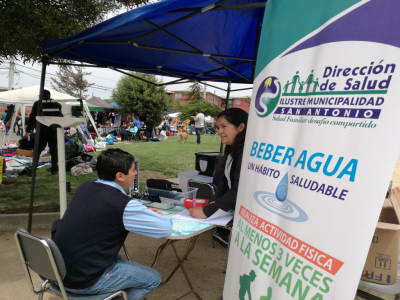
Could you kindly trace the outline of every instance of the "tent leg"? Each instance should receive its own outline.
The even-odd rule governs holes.
[[[65,154],[65,148],[64,133],[64,129],[61,127],[57,127],[57,138],[58,156],[59,178],[59,184],[60,206],[60,219],[62,218],[65,212],[67,207],[66,184],[66,177]]]
[[[230,96],[231,86],[231,81],[228,81],[227,96],[225,107],[225,111],[228,108],[228,104]],[[222,141],[220,147],[220,151],[222,154],[223,150],[223,146]]]
[[[39,148],[39,140],[41,128],[41,124],[36,120],[36,129],[34,149],[34,153],[32,165],[32,173],[30,203],[29,211],[28,226],[28,232],[31,233],[32,223],[33,205],[35,185],[36,170],[38,165],[39,155],[40,157]],[[38,116],[42,115],[42,104],[44,87],[45,81],[46,69],[47,63],[46,58],[43,57],[42,62],[42,70],[41,75],[40,88],[38,108]]]

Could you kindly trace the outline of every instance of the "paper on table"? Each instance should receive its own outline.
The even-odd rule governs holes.
[[[200,219],[194,218],[192,217],[187,209],[185,209],[173,216],[174,219],[179,219],[183,220],[192,221],[210,224],[224,226],[233,218],[233,214],[224,211],[220,209],[208,218],[206,219]]]

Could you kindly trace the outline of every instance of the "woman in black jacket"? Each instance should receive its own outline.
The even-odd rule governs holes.
[[[217,118],[218,133],[221,138],[221,142],[227,146],[225,146],[224,157],[217,168],[216,175],[220,174],[221,177],[219,181],[214,199],[209,205],[203,208],[197,207],[189,209],[190,213],[192,217],[205,219],[213,214],[219,209],[226,211],[233,209],[235,209],[241,166],[244,144],[248,118],[248,113],[241,109],[237,108],[230,108],[220,113]]]

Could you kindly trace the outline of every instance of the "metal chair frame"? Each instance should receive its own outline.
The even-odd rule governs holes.
[[[71,297],[83,299],[90,297],[92,297],[95,295],[79,295],[71,293],[66,291],[62,281],[62,276],[60,275],[59,268],[56,263],[53,253],[47,241],[43,238],[38,237],[31,234],[19,227],[14,236],[24,269],[24,272],[30,284],[29,286],[31,291],[35,294],[39,296],[38,300],[42,300],[44,293],[48,292],[65,300],[70,300],[68,293]],[[20,240],[21,237],[26,238],[32,240],[41,245],[44,249],[53,271],[55,279],[48,279],[42,276],[44,275],[38,273],[30,267],[31,261],[26,259],[23,247]],[[100,298],[102,296],[98,295],[100,300],[107,300],[112,299],[118,296],[122,296],[124,300],[128,300],[127,295],[124,291],[121,290],[111,294],[105,294],[104,298]],[[38,274],[44,280],[41,285],[41,289],[37,291],[34,286],[30,270],[31,270]],[[57,294],[52,290],[51,283],[57,283],[58,286],[62,295],[62,297]],[[57,263],[64,265],[63,259],[57,261]],[[52,246],[56,246],[55,244]]]

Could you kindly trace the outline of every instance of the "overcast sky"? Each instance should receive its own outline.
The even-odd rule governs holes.
[[[94,83],[94,86],[90,88],[87,94],[89,99],[90,97],[95,96],[105,99],[111,99],[112,90],[116,88],[119,79],[124,75],[118,72],[109,69],[91,68],[85,68],[85,70],[92,73],[91,75],[85,77],[90,83]],[[17,61],[15,66],[16,72],[14,78],[14,89],[32,86],[40,84],[41,65],[37,64],[28,64],[24,65],[21,61]],[[8,88],[9,62],[5,62],[0,65],[0,87],[4,88]],[[51,89],[51,77],[55,76],[59,66],[49,65],[47,69],[46,81],[45,86]],[[171,91],[180,90],[189,88],[190,84],[189,83],[183,84],[167,86],[166,88]],[[251,90],[232,92],[231,97],[238,96],[251,96]],[[215,93],[220,96],[226,97],[226,92],[210,87],[206,87],[208,92]],[[251,87],[253,85],[237,84],[232,84],[232,89],[239,89]],[[206,82],[213,85],[226,89],[228,84],[222,83]],[[172,81],[174,78],[161,76],[164,82]]]

